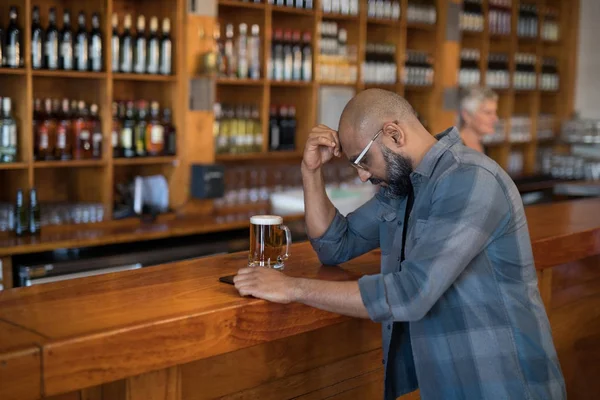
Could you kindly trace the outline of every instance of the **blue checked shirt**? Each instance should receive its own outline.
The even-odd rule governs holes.
[[[423,400],[482,399],[566,399],[564,381],[553,342],[549,322],[539,293],[528,229],[521,198],[513,182],[497,164],[485,156],[462,145],[457,130],[452,128],[437,136],[438,140],[411,175],[415,197],[408,225],[404,262],[400,261],[406,199],[387,199],[383,190],[368,202],[345,218],[338,212],[325,234],[311,241],[322,262],[333,266],[380,247],[381,251],[381,273],[362,277],[359,281],[360,294],[371,319],[382,324],[385,373],[385,399],[392,399],[419,388]]]

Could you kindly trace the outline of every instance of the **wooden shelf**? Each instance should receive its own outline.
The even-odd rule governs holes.
[[[160,156],[156,157],[149,157],[127,158],[115,158],[112,163],[117,166],[140,165],[149,165],[170,164],[176,162],[177,158],[174,156]]]
[[[106,165],[106,161],[102,160],[70,160],[66,161],[38,161],[34,162],[34,168],[38,169],[47,168],[61,168],[84,167],[101,167]]]
[[[387,90],[392,91],[396,91],[399,84],[395,83],[390,84],[372,83],[363,83],[364,90],[365,89],[370,89],[375,88]]]
[[[172,75],[160,75],[144,74],[122,73],[113,73],[113,80],[126,80],[137,81],[160,82],[174,82],[176,79],[176,77]]]
[[[45,77],[70,78],[68,79],[105,79],[108,75],[104,72],[96,72],[74,71],[52,70],[32,70],[32,76]]]
[[[254,79],[242,79],[222,78],[217,78],[216,83],[220,85],[226,85],[249,86],[260,86],[264,85],[265,81],[264,79],[252,80]]]
[[[28,163],[24,162],[17,162],[13,163],[0,163],[0,170],[18,170],[25,169],[28,167]]]
[[[372,18],[367,18],[367,22],[368,24],[385,26],[400,27],[401,22],[400,20],[386,19],[374,18],[370,17]]]
[[[407,24],[407,28],[409,29],[427,31],[435,31],[436,27],[436,24],[431,24],[415,22],[410,22]]]
[[[335,13],[323,13],[322,15],[322,19],[332,20],[349,21],[357,21],[358,23],[359,17],[360,16],[356,15],[343,14]]]
[[[240,0],[219,0],[218,3],[219,6],[230,7],[242,8],[253,9],[262,9],[266,8],[264,3],[259,3],[243,2]]]
[[[275,81],[273,80],[268,82],[271,87],[294,87],[305,88],[309,88],[313,86],[313,82],[312,81],[308,82],[302,81]]]
[[[321,81],[317,83],[321,86],[339,86],[352,87],[356,87],[358,84],[358,82],[349,83],[335,82],[325,81]]]
[[[314,16],[315,12],[313,9],[308,9],[292,7],[284,6],[279,6],[273,5],[271,8],[272,12],[285,13],[297,15],[302,16]]]
[[[405,91],[422,92],[427,92],[432,90],[434,86],[430,85],[405,85]]]
[[[0,75],[26,75],[26,71],[25,68],[0,68]]]
[[[262,160],[279,159],[283,159],[290,158],[288,159],[301,158],[303,154],[299,151],[271,151],[269,152],[252,153],[232,154],[220,154],[215,156],[216,162],[232,162],[241,161]]]

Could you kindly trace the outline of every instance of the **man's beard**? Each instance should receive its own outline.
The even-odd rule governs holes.
[[[383,157],[386,164],[387,179],[388,179],[385,195],[391,198],[401,198],[407,196],[412,189],[412,184],[410,178],[410,176],[413,171],[412,163],[410,159],[399,154],[395,153],[385,146],[381,146]],[[372,177],[370,180],[372,184],[379,184],[383,181]]]

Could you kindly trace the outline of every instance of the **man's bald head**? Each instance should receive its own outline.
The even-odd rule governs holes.
[[[354,137],[363,136],[372,136],[380,129],[382,124],[387,122],[396,121],[400,125],[409,127],[416,123],[419,123],[413,108],[402,96],[392,92],[380,89],[369,89],[361,92],[349,101],[344,110],[340,118],[339,129],[340,133],[345,136],[349,135]]]

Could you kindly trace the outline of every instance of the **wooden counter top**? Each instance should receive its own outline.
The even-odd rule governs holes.
[[[0,325],[0,340],[14,335],[6,332],[17,327],[24,329],[27,335],[7,345],[0,345],[0,361],[14,356],[16,349],[23,349],[30,358],[41,357],[41,389],[45,395],[54,395],[222,354],[343,322],[348,318],[298,304],[280,305],[240,297],[232,286],[217,282],[220,276],[231,274],[246,263],[246,253],[177,262],[144,269],[104,275],[0,292],[0,320],[8,324]],[[527,213],[537,267],[541,269],[600,253],[600,200],[583,200],[550,205],[529,207]],[[376,273],[379,269],[380,253],[375,251],[345,264],[341,268],[321,267],[308,242],[293,246],[286,274],[332,280],[356,279],[364,274]],[[14,382],[0,367],[0,399],[10,390],[16,391]],[[19,399],[36,398],[24,393]]]

